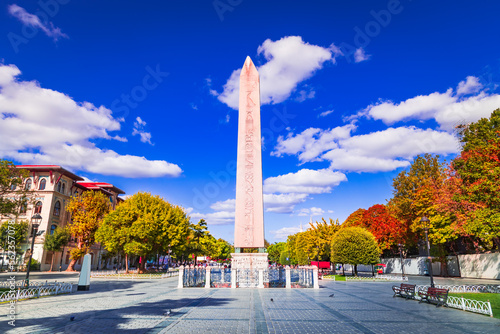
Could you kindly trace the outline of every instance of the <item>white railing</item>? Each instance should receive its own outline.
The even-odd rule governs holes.
[[[20,279],[13,282],[9,281],[4,281],[0,282],[0,288],[8,288],[12,286],[20,287],[24,287],[26,282],[24,279]],[[32,287],[50,286],[52,285],[61,284],[65,282],[61,282],[53,281],[55,282],[43,281],[33,281],[29,280],[29,286]]]
[[[73,290],[73,285],[70,283],[58,283],[52,285],[33,287],[27,289],[23,289],[19,288],[16,290],[5,291],[0,294],[0,302],[10,301],[14,300],[17,301],[25,299],[38,298],[44,296],[61,294],[66,293],[71,293]]]
[[[91,277],[98,278],[121,279],[161,279],[180,275],[179,274],[178,269],[174,271],[170,271],[165,273],[154,273],[144,274],[130,273],[126,274],[125,271],[116,273],[116,271],[107,271],[91,272]]]
[[[493,315],[491,307],[491,303],[488,301],[485,302],[461,297],[448,296],[446,306],[471,312],[484,314],[489,315],[491,318]],[[468,293],[481,293],[486,286],[478,285],[473,285],[469,286],[465,285],[435,285],[435,288],[445,289],[450,290],[447,292],[455,293],[459,292]],[[415,291],[417,292],[415,295],[415,300],[422,300],[418,292],[418,291],[425,291],[431,286],[427,285],[417,285]]]
[[[345,276],[347,282],[348,281],[408,281],[408,277],[395,276],[389,275],[376,275],[378,276],[370,277],[363,277],[357,276],[359,277],[354,276],[354,277],[349,276]]]
[[[436,288],[446,289],[450,291],[448,292],[455,293],[500,293],[500,286],[492,285],[435,285],[435,289]],[[416,291],[425,290],[431,286],[428,285],[416,285]]]
[[[377,275],[376,278],[378,279],[390,281],[408,281],[408,277],[407,276],[403,276],[387,275]]]
[[[449,307],[460,309],[471,312],[485,314],[493,318],[493,315],[490,302],[488,300],[487,302],[468,299],[461,297],[448,296],[446,305]]]

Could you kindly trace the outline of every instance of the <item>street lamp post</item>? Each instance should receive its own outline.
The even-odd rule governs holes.
[[[30,268],[33,255],[34,251],[34,244],[38,229],[40,223],[42,219],[41,215],[37,213],[35,213],[32,217],[31,219],[32,223],[32,239],[30,255],[27,266],[27,270],[25,282],[27,288],[29,288],[29,280]]]
[[[400,259],[401,265],[402,275],[403,279],[405,276],[404,271],[404,267],[402,254],[402,250],[403,244],[399,243],[398,245],[400,254]]]
[[[430,246],[428,238],[428,234],[429,226],[428,228],[429,219],[425,216],[423,216],[421,220],[425,227],[424,228],[425,236],[426,240],[427,256],[429,264],[429,271],[431,283],[431,287],[433,288],[435,287],[433,278],[432,265],[432,260],[430,254]]]

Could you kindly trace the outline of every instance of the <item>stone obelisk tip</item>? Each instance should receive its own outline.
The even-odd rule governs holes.
[[[249,75],[256,75],[258,78],[258,72],[253,62],[249,56],[248,55],[243,66],[240,76]]]

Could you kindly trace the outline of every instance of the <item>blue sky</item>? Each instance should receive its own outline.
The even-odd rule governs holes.
[[[498,4],[492,1],[310,1],[306,2],[230,0],[210,1],[3,1],[0,11],[0,157],[24,164],[59,164],[91,180],[113,183],[128,194],[146,190],[186,209],[194,222],[205,217],[212,233],[233,242],[237,124],[237,79],[247,54],[254,60],[261,77],[265,235],[270,242],[281,241],[311,219],[332,218],[342,221],[354,210],[385,202],[392,196],[392,178],[409,165],[416,154],[437,153],[451,160],[459,150],[453,126],[488,116],[500,105],[499,87],[500,77],[500,27],[497,23]]]

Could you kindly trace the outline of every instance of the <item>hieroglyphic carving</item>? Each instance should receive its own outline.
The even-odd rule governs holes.
[[[253,247],[254,225],[255,210],[254,207],[254,161],[256,148],[254,146],[254,115],[256,103],[252,100],[251,95],[257,87],[257,81],[254,81],[252,84],[247,86],[246,95],[245,112],[246,116],[245,121],[245,194],[244,198],[245,208],[245,214],[244,231],[245,235],[244,239],[246,246]]]

